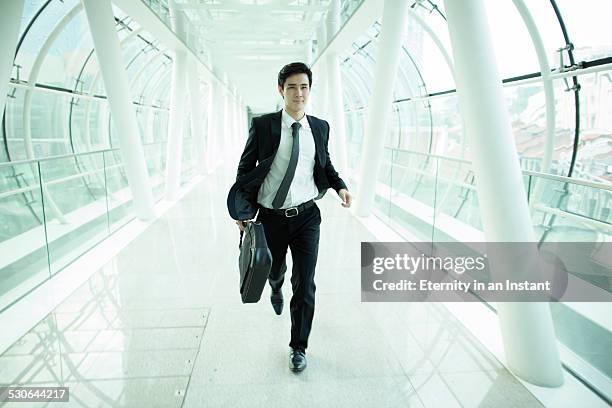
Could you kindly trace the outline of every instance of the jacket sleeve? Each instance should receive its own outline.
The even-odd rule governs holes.
[[[326,135],[325,146],[326,162],[325,169],[325,173],[329,183],[332,188],[337,192],[342,189],[347,189],[347,187],[343,180],[340,177],[334,167],[331,161],[328,149],[328,146],[330,127],[327,121],[323,121],[325,125],[326,130],[325,135]]]
[[[255,117],[251,123],[248,138],[246,142],[245,147],[240,159],[238,166],[237,176],[237,180],[243,176],[248,173],[256,167],[258,156],[258,140],[256,128]]]

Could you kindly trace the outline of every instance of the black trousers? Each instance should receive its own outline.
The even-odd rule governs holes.
[[[268,246],[271,252],[273,261],[269,277],[269,283],[273,291],[281,290],[284,280],[284,275],[287,269],[286,262],[287,248],[291,250],[293,265],[291,279],[293,294],[290,304],[291,323],[292,321],[290,347],[303,350],[307,348],[309,335],[311,330],[315,305],[315,285],[314,278],[318,252],[321,218],[319,209],[316,204],[294,217],[287,217],[280,215],[260,212],[258,218],[263,224]]]

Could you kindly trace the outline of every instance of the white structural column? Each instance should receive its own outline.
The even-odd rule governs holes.
[[[236,146],[239,149],[243,148],[242,143],[244,132],[243,133],[242,111],[242,101],[239,95],[236,100]],[[236,153],[233,153],[233,157],[237,157]]]
[[[327,73],[330,110],[330,132],[334,148],[334,162],[338,170],[342,172],[346,171],[347,167],[346,136],[346,128],[344,107],[343,90],[339,58],[337,52],[329,52],[327,55]],[[327,32],[329,38],[340,30],[340,15],[341,9],[340,0],[332,0],[331,6],[327,16]]]
[[[25,154],[28,159],[33,159],[35,156],[32,138],[32,129],[31,125],[32,117],[32,107],[33,93],[44,61],[52,45],[68,24],[82,11],[82,4],[76,4],[69,12],[64,15],[50,32],[41,47],[32,64],[28,78],[28,88],[26,89],[23,101],[23,138]],[[44,182],[42,187],[45,200],[45,208],[49,208],[49,213],[56,217],[59,222],[63,224],[68,223],[61,210],[50,193]],[[36,165],[32,163],[32,171],[34,175],[39,170],[35,170]],[[45,175],[41,168],[41,178],[44,180]],[[65,140],[65,131],[61,135]],[[66,128],[62,126],[62,131]]]
[[[312,41],[309,39],[305,41],[304,47],[305,57],[304,62],[308,65],[310,66],[312,62]]]
[[[503,94],[501,79],[498,72],[485,10],[482,0],[444,0],[455,64],[459,105],[472,153],[478,199],[487,242],[534,242],[534,237],[530,215],[522,180],[518,157]],[[523,379],[537,385],[552,387],[562,385],[563,378],[549,306],[545,303],[496,303],[507,362],[511,370]]]
[[[239,112],[238,121],[238,133],[237,137],[238,141],[238,148],[242,148],[247,135],[247,129],[245,128],[246,124],[245,113],[245,109],[242,97],[239,98],[238,114]]]
[[[241,116],[240,137],[241,145],[242,145],[248,134],[248,125],[249,127],[247,110],[245,105],[244,100],[241,99]]]
[[[236,90],[233,86],[230,91],[228,96],[229,100],[228,105],[229,112],[228,113],[228,135],[227,135],[229,143],[228,144],[230,148],[229,150],[231,154],[236,142],[237,129],[236,124],[237,124],[236,117]],[[233,154],[229,157],[234,157]]]
[[[90,28],[96,54],[107,94],[111,112],[119,139],[120,148],[127,177],[133,195],[135,211],[138,218],[142,220],[149,220],[155,217],[153,197],[149,181],[140,134],[134,107],[132,103],[127,75],[123,62],[112,9],[110,0],[82,0]]]
[[[91,97],[84,100],[85,103],[84,124],[85,122],[83,140],[85,147],[85,151],[92,151],[91,126],[88,125],[91,123],[91,113],[93,104],[99,107],[100,101],[94,101],[92,98],[100,80],[100,71],[97,71],[89,87],[87,94]],[[122,47],[142,30],[140,28],[133,31],[122,39],[120,43]],[[130,83],[130,88],[133,89],[134,83],[137,82],[147,64],[143,64],[143,68],[138,71],[133,77]],[[105,184],[104,175],[97,172],[93,175],[101,186]],[[143,141],[146,144],[149,131],[145,130]],[[147,61],[150,62],[155,58],[161,54],[157,53]],[[150,118],[151,109],[147,113],[147,118]],[[108,194],[113,197],[113,194],[109,190]],[[146,120],[147,127],[149,127],[149,122]]]
[[[234,135],[235,144],[234,148],[240,148],[243,146],[239,146],[242,140],[241,137],[241,133],[242,129],[241,124],[241,108],[240,99],[237,93],[234,104],[235,115],[234,120],[235,137]],[[232,157],[237,157],[236,152],[232,152]],[[237,92],[237,87],[236,90]]]
[[[375,198],[377,178],[384,150],[384,144],[387,137],[388,125],[388,118],[391,110],[392,94],[397,74],[402,38],[407,22],[407,8],[410,2],[403,0],[385,0],[383,12],[382,26],[376,59],[373,93],[368,103],[364,138],[360,162],[359,176],[359,192],[356,202],[355,214],[361,216],[369,216]]]
[[[230,149],[231,157],[232,158],[236,156],[234,150],[236,146],[237,141],[238,129],[238,121],[237,98],[237,92],[234,86],[232,90],[230,109],[231,111],[231,129],[232,133]]]
[[[244,128],[242,120],[242,104],[241,99],[242,98],[238,97],[236,103],[236,141],[238,149],[242,149],[242,144],[244,132]],[[233,157],[236,157],[238,155],[235,153],[233,153]]]
[[[214,99],[215,95],[214,90],[215,84],[215,80],[211,78],[208,84],[208,95],[207,108],[206,135],[206,172],[209,173],[213,170],[213,140],[215,133],[215,122],[217,114],[215,110],[215,101]]]
[[[523,0],[512,0],[515,6],[519,12],[527,28],[532,40],[540,66],[545,97],[546,115],[546,134],[544,152],[542,164],[540,171],[546,173],[550,172],[550,168],[552,160],[552,155],[554,148],[555,129],[556,125],[555,116],[555,103],[554,86],[550,78],[551,72],[547,56],[546,49],[536,24],[529,10]]]
[[[450,72],[454,77],[455,73],[454,66],[452,59],[448,51],[436,33],[432,28],[417,12],[410,8],[406,11],[408,11],[409,17],[415,21],[429,36],[436,46],[442,55],[448,67]],[[409,23],[412,24],[412,21]]]
[[[169,120],[168,123],[168,137],[166,157],[166,184],[165,191],[167,200],[175,200],[178,196],[180,185],[182,154],[185,105],[186,87],[186,71],[187,57],[185,52],[181,50],[175,50],[172,71]]]
[[[236,142],[236,149],[242,149],[243,132],[242,119],[242,107],[241,100],[239,96],[237,96],[236,101],[235,110],[236,108],[236,119],[235,117],[236,125],[236,134],[235,138]],[[233,153],[233,157],[235,157],[237,153]]]
[[[18,41],[20,24],[23,11],[24,0],[12,0],[2,5],[2,13],[0,13],[0,37],[2,40],[0,43],[0,112],[4,111],[9,82],[11,75],[15,53]]]
[[[329,109],[328,96],[328,82],[327,77],[328,73],[326,65],[326,61],[323,60],[317,63],[316,72],[313,72],[313,77],[314,87],[316,90],[316,104],[314,108],[317,115],[323,118],[327,117],[328,107]]]
[[[191,132],[194,143],[196,166],[198,174],[202,175],[206,173],[206,153],[204,121],[202,116],[204,112],[202,106],[202,95],[198,71],[197,62],[194,57],[190,57],[188,65],[188,79],[190,84],[189,89],[189,95],[191,115]]]
[[[234,146],[238,146],[240,142],[240,103],[238,99],[238,93],[235,87],[236,91],[236,95],[234,98],[234,140],[232,144]],[[235,150],[232,150],[232,157],[237,157]]]
[[[187,56],[185,50],[176,48],[174,51],[174,57],[172,71],[170,108],[170,115],[168,123],[168,137],[166,157],[166,180],[165,189],[166,199],[172,201],[177,199],[180,188],[181,173],[184,129],[185,105],[187,73]],[[182,14],[177,12],[174,1],[169,1],[170,7],[171,21],[175,32],[180,33],[183,31],[183,21]]]
[[[217,136],[221,146],[221,162],[224,162],[228,154],[229,148],[230,119],[229,118],[229,89],[226,85],[220,90],[222,98],[222,113],[220,116],[220,121],[217,123],[222,125],[217,128]],[[223,74],[223,80],[224,84],[228,84],[228,79],[226,74]]]
[[[317,64],[316,81],[317,94],[316,103],[316,111],[319,116],[326,117],[329,109],[328,98],[328,73],[325,59],[323,59]],[[321,55],[327,43],[327,35],[326,37],[327,29],[326,24],[322,23],[317,30],[317,49],[318,55]]]
[[[215,151],[213,152],[214,162],[214,169],[223,161],[224,151],[224,140],[223,136],[225,124],[225,103],[224,86],[219,82],[215,83],[214,94],[214,98],[216,117],[215,122],[214,147]]]
[[[237,133],[238,146],[240,149],[244,145],[244,141],[246,136],[245,121],[245,111],[243,102],[241,97],[239,98],[238,105],[238,135]]]
[[[208,85],[208,115],[207,132],[206,145],[207,171],[208,173],[212,172],[216,164],[215,157],[217,153],[215,144],[216,134],[216,123],[218,120],[218,113],[216,95],[216,82],[212,77]]]

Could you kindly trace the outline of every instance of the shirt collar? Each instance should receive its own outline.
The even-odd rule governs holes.
[[[283,109],[282,112],[282,120],[285,125],[290,128],[294,122],[299,122],[302,128],[305,129],[310,129],[310,127],[307,119],[306,114],[298,121],[297,121],[292,117]]]

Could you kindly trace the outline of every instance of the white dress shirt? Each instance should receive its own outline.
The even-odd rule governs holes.
[[[272,203],[288,168],[292,150],[293,140],[291,125],[295,122],[299,122],[301,126],[299,130],[299,155],[295,173],[285,200],[281,208],[285,209],[299,205],[318,196],[318,189],[314,181],[315,149],[314,138],[305,114],[299,121],[294,120],[283,108],[281,122],[281,137],[279,147],[268,174],[260,188],[257,201],[262,207],[273,208]]]

